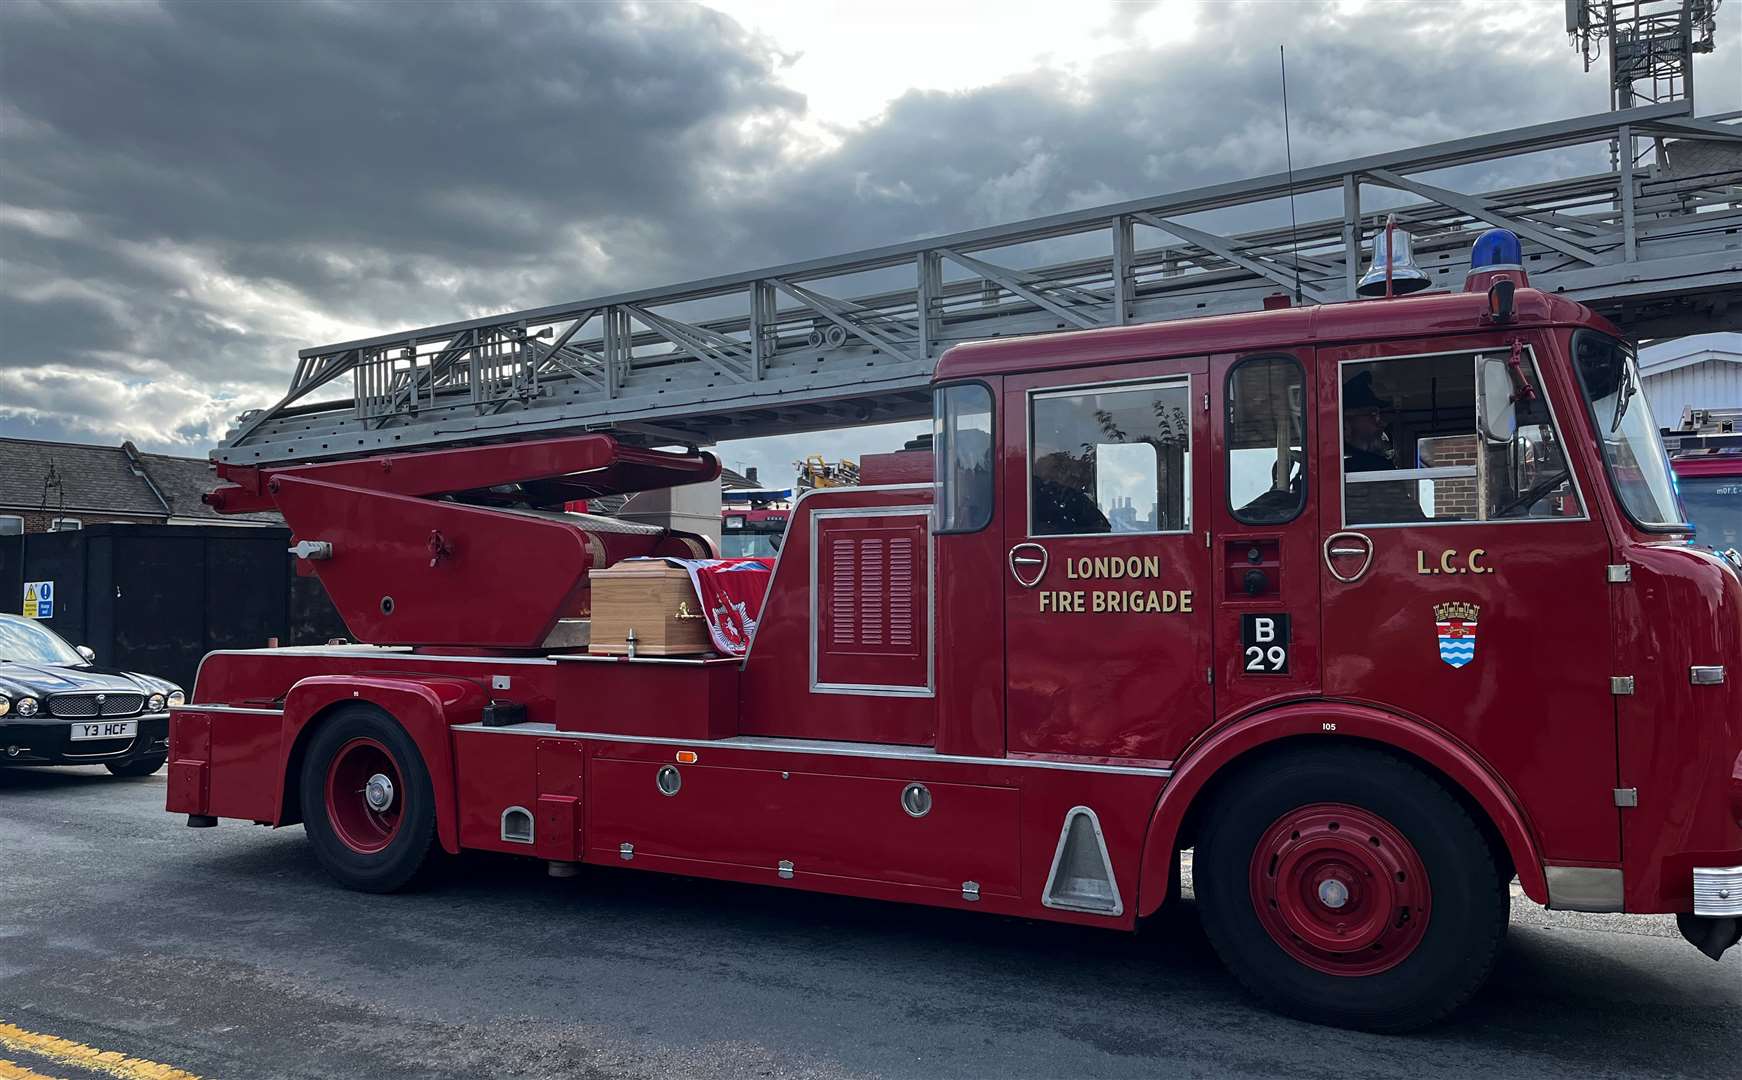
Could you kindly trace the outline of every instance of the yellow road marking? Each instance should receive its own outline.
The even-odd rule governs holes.
[[[54,1036],[32,1032],[0,1020],[0,1047],[14,1052],[29,1054],[61,1064],[101,1073],[122,1080],[200,1080],[195,1075],[173,1067],[96,1048]],[[0,1080],[35,1080],[41,1075],[21,1068],[17,1074],[8,1074],[4,1067],[10,1062],[0,1062]]]
[[[54,1078],[46,1076],[19,1065],[15,1062],[0,1058],[0,1080],[54,1080]]]

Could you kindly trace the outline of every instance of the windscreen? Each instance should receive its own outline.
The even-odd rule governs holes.
[[[13,662],[62,666],[76,666],[85,664],[84,658],[55,633],[26,619],[0,616],[0,662]]]
[[[1574,366],[1591,416],[1610,480],[1626,512],[1636,523],[1649,528],[1675,527],[1681,524],[1667,456],[1641,385],[1634,356],[1620,341],[1592,330],[1579,330],[1572,338]]]

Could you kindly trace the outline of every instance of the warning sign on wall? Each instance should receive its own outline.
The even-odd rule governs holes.
[[[24,587],[22,614],[26,617],[40,619],[51,619],[54,615],[54,584],[51,580],[41,582],[25,582]]]

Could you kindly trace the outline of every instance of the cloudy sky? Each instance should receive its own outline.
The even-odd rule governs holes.
[[[713,4],[113,3],[0,1],[0,434],[112,442],[203,455],[240,411],[278,398],[301,346],[816,256],[1281,169],[1275,46],[1288,46],[1296,166],[1606,109],[1604,75],[1584,72],[1562,31],[1562,0],[1491,3],[942,3],[727,0]],[[728,465],[758,464],[771,479],[805,451],[852,452],[898,446],[905,430],[802,437],[723,446]],[[1742,108],[1742,2],[1721,10],[1717,53],[1699,60],[1700,112]]]

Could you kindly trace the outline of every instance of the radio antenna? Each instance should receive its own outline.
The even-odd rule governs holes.
[[[1303,301],[1296,218],[1295,199],[1286,76],[1286,60],[1285,47],[1279,43],[1279,59],[1281,70],[1282,92],[1282,103],[1285,137],[1285,150],[1287,166],[1287,180],[1290,220],[1291,254],[1294,265],[1294,303],[1299,306]]]

